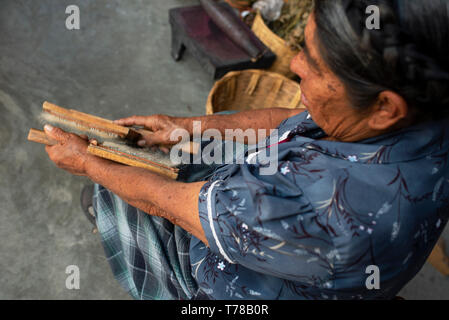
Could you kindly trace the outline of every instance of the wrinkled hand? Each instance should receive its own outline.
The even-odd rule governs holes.
[[[159,146],[162,151],[168,152],[170,146],[177,144],[179,140],[174,141],[170,139],[172,132],[178,129],[187,130],[183,126],[179,124],[179,118],[172,117],[164,115],[155,115],[151,116],[133,116],[113,121],[116,124],[126,126],[141,126],[152,132],[146,132],[142,133],[143,140],[138,141],[138,146]]]
[[[85,176],[87,175],[86,166],[88,160],[96,158],[96,157],[87,153],[87,148],[89,143],[87,136],[83,135],[81,136],[63,131],[62,129],[46,125],[44,128],[48,137],[58,142],[58,143],[52,146],[46,146],[45,149],[49,157],[58,167],[67,171],[75,175]]]

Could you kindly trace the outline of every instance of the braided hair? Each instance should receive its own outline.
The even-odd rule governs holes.
[[[408,104],[422,120],[444,118],[449,116],[449,0],[315,0],[314,14],[317,27],[316,34],[323,60],[344,84],[350,100],[355,107],[365,108],[374,104],[382,91],[391,90],[402,96]],[[368,29],[365,22],[369,16],[366,11],[369,5],[376,5],[379,9],[380,17],[380,29]]]

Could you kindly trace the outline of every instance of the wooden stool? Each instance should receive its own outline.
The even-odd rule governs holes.
[[[255,45],[265,52],[263,56],[257,61],[253,63],[247,53],[228,38],[226,34],[216,26],[201,6],[191,6],[187,7],[177,8],[169,10],[169,21],[171,25],[171,32],[172,40],[171,55],[175,61],[181,60],[184,50],[187,48],[193,55],[215,79],[219,79],[230,71],[249,69],[264,69],[270,67],[276,58],[275,54],[261,42],[247,26],[243,21],[240,21],[241,25],[248,31],[248,37],[252,39]],[[221,3],[224,10],[234,10],[226,3]]]

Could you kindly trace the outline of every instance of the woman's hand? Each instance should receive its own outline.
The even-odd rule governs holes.
[[[170,139],[172,132],[178,129],[188,130],[185,126],[181,124],[181,118],[177,118],[164,115],[155,115],[151,116],[133,116],[113,121],[116,124],[126,126],[141,126],[152,132],[141,132],[143,140],[138,141],[138,146],[153,146],[158,145],[163,152],[168,152],[168,147],[177,144],[180,140],[172,140]]]
[[[44,128],[48,137],[58,142],[58,143],[52,146],[46,146],[45,149],[49,157],[58,167],[67,171],[75,175],[86,176],[87,172],[86,168],[88,160],[94,160],[99,158],[87,153],[87,148],[89,143],[87,136],[79,136],[75,134],[65,132],[61,129],[46,125]]]

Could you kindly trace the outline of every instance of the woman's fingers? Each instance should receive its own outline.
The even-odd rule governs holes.
[[[164,153],[167,154],[170,152],[170,147],[166,145],[160,145],[158,146],[154,145],[150,145],[149,148],[151,151],[156,152],[158,149]],[[138,140],[138,145],[142,147],[148,146],[145,140],[140,140],[139,142]]]
[[[139,126],[143,126],[147,129],[153,131],[157,131],[163,129],[167,126],[167,121],[166,116],[157,115],[147,116],[137,116],[135,115],[130,117],[119,119],[114,121],[115,124],[126,126],[132,126],[134,125]]]
[[[70,133],[66,132],[59,128],[46,124],[44,127],[45,133],[46,133],[48,137],[59,142],[63,142],[67,141],[70,137]]]
[[[143,136],[136,144],[142,147],[147,147],[158,146],[161,151],[168,153],[171,146],[180,141],[170,141],[171,132],[177,128],[175,124],[169,116],[159,115],[154,115],[150,116],[133,116],[116,120],[113,123],[126,126],[131,126],[136,125],[145,127],[145,129],[136,129]]]
[[[167,154],[170,152],[170,147],[166,145],[150,145],[149,148],[151,151],[156,152],[158,149],[164,153]],[[145,140],[140,140],[139,142],[138,140],[138,145],[142,147],[148,146]]]
[[[126,126],[138,125],[139,126],[145,126],[146,122],[148,117],[144,116],[137,116],[136,115],[129,117],[120,119],[113,121],[116,124]]]
[[[159,148],[163,153],[167,154],[171,151],[170,150],[168,147],[164,146],[160,146]]]
[[[150,132],[142,133],[142,139],[137,142],[139,146],[150,146],[159,145],[174,144],[167,137],[167,136],[166,132],[162,131],[158,131],[154,133]]]

